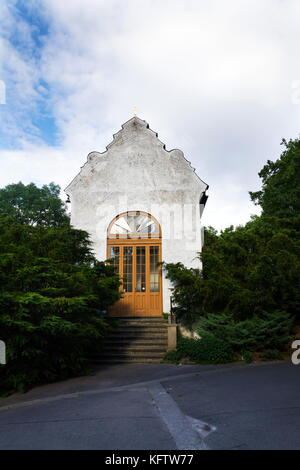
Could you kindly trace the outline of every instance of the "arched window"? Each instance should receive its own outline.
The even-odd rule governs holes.
[[[117,216],[110,224],[108,228],[108,239],[125,238],[135,239],[146,238],[161,238],[161,233],[160,226],[156,219],[149,214],[145,212],[139,211],[128,211]]]

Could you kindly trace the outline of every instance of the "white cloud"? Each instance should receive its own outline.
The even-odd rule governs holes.
[[[38,129],[33,123],[29,115],[36,110],[39,93],[34,88],[40,77],[40,71],[36,64],[36,60],[33,53],[25,54],[25,50],[33,50],[32,29],[29,24],[19,16],[14,8],[17,1],[13,0],[7,3],[2,2],[0,8],[0,78],[4,81],[6,89],[6,104],[0,108],[1,118],[1,133],[6,136],[18,146],[24,141],[35,141],[38,146],[41,142]],[[12,43],[11,38],[15,39],[18,36],[19,47]]]
[[[15,76],[25,83],[25,106],[31,106],[35,99],[33,83],[38,75],[50,84],[50,105],[62,138],[61,149],[46,147],[38,141],[33,147],[22,134],[23,151],[1,151],[2,167],[1,184],[16,180],[46,182],[54,180],[65,187],[85,161],[87,153],[92,150],[102,151],[123,122],[130,118],[134,107],[139,109],[138,115],[147,121],[169,148],[181,148],[202,179],[210,184],[210,197],[206,210],[204,221],[219,228],[232,224],[244,223],[256,209],[249,201],[248,191],[259,187],[257,173],[268,158],[276,158],[279,154],[281,137],[296,137],[298,133],[300,106],[293,104],[291,86],[300,76],[300,65],[297,59],[300,36],[299,23],[300,5],[297,0],[231,0],[225,1],[137,0],[88,0],[46,0],[34,2],[49,22],[49,32],[37,71],[32,61],[26,61],[15,51],[9,51],[11,67],[15,69]],[[23,24],[24,38],[29,42],[29,33]]]

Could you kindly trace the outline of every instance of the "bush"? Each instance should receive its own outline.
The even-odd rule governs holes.
[[[251,352],[249,351],[242,351],[241,356],[242,354],[242,359],[248,364],[253,362],[253,356]]]
[[[92,256],[88,234],[65,225],[56,227],[50,226],[32,226],[17,221],[13,218],[0,217],[0,339],[6,343],[7,357],[7,364],[0,366],[0,394],[7,394],[16,391],[24,391],[33,385],[58,380],[85,373],[87,369],[87,356],[97,350],[109,327],[108,321],[101,318],[101,312],[119,299],[119,279],[115,272],[114,267],[98,261]]]
[[[92,306],[96,299],[81,297],[51,299],[35,293],[28,293],[20,296],[1,295],[0,300],[1,311],[0,322],[1,338],[6,342],[7,358],[7,364],[0,367],[0,394],[7,394],[17,391],[21,392],[25,391],[33,385],[64,379],[73,376],[87,373],[87,355],[97,350],[100,346],[102,340],[109,328],[109,323],[100,318],[98,311]]]
[[[201,320],[200,326],[198,327],[197,332],[201,337],[211,336],[220,340],[222,339],[232,347],[236,351],[256,351],[260,351],[266,349],[283,349],[291,339],[290,333],[293,323],[293,318],[284,312],[265,313],[259,317],[257,316],[241,321],[235,321],[232,315],[220,314],[211,314]]]
[[[219,364],[231,362],[235,361],[235,355],[232,349],[225,341],[210,337],[208,338],[199,339],[179,338],[178,345],[176,351],[172,351],[166,354],[164,358],[166,360],[170,360],[176,362],[180,361],[182,358],[187,357],[193,362],[205,364]]]
[[[261,358],[263,361],[276,360],[282,360],[283,358],[282,354],[278,350],[274,349],[268,349],[270,350],[265,350],[261,356]]]
[[[177,350],[172,350],[167,352],[164,356],[163,361],[171,362],[176,363],[178,363],[183,357],[182,352]]]
[[[166,277],[171,280],[173,287],[172,291],[173,303],[173,310],[177,320],[188,327],[189,327],[199,318],[201,301],[200,300],[202,277],[200,270],[191,268],[187,268],[181,263],[177,263],[175,264],[164,264],[164,268],[166,269]]]

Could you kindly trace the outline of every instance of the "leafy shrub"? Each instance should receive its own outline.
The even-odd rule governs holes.
[[[168,360],[172,360],[176,362],[180,361],[183,357],[188,357],[191,361],[204,364],[218,364],[232,362],[235,360],[235,355],[232,349],[225,341],[210,337],[199,339],[180,338],[178,341],[178,345],[176,351],[172,351],[166,354],[165,359]]]
[[[175,363],[177,363],[181,360],[183,356],[181,351],[179,351],[176,349],[177,350],[172,350],[167,352],[164,356],[163,361],[167,361]]]
[[[293,319],[284,312],[277,312],[269,313],[265,312],[261,317],[256,316],[242,321],[235,321],[232,315],[220,314],[211,314],[201,320],[200,325],[197,330],[198,334],[202,337],[211,336],[220,340],[222,339],[232,347],[236,351],[250,350],[249,351],[269,349],[281,349],[289,342],[291,338],[290,334],[293,323]]]
[[[242,357],[245,362],[248,363],[248,364],[253,362],[253,356],[251,352],[249,351],[242,351]]]
[[[283,358],[282,354],[278,350],[274,349],[268,349],[270,350],[265,350],[261,356],[261,358],[263,361],[276,360],[282,360]]]

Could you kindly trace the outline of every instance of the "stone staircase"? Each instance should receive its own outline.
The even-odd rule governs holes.
[[[91,358],[93,363],[159,363],[163,357],[167,350],[167,329],[168,321],[162,317],[127,317],[117,319],[119,324],[104,341],[102,350],[98,355]]]

